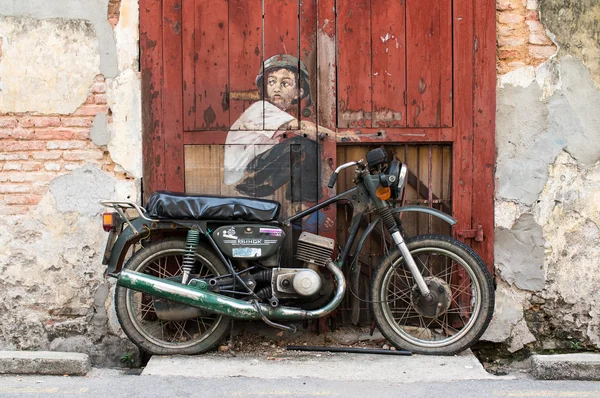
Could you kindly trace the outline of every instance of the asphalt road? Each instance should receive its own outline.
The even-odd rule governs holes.
[[[286,378],[270,379],[239,377],[217,378],[198,378],[175,376],[170,377],[125,375],[115,370],[102,370],[94,369],[87,377],[0,376],[0,397],[159,397],[190,397],[194,396],[215,397],[442,397],[487,397],[600,397],[600,382],[566,381],[536,381],[528,378],[484,380],[463,380],[451,382],[403,382],[341,381],[312,378]]]

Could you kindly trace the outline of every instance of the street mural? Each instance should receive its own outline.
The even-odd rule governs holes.
[[[311,115],[310,107],[312,102],[308,71],[304,64],[295,57],[287,54],[278,54],[267,59],[259,70],[255,81],[260,99],[249,106],[232,125],[227,136],[224,157],[224,184],[233,186],[236,191],[245,196],[262,197],[272,197],[278,189],[285,189],[285,199],[302,203],[304,208],[320,199],[318,148],[316,140],[317,126],[308,120],[301,120],[301,114],[306,117]],[[294,176],[299,177],[296,186],[292,183]]]

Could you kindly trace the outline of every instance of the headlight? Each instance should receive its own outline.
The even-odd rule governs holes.
[[[391,189],[391,196],[395,199],[397,199],[402,191],[402,189],[405,183],[408,170],[407,165],[396,160],[393,160],[389,165],[386,171],[387,177],[388,185]]]
[[[398,174],[398,189],[402,189],[406,182],[406,180],[408,172],[408,168],[406,164],[402,163]]]

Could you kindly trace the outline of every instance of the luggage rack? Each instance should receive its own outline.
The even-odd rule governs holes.
[[[131,201],[113,201],[103,200],[99,202],[104,207],[114,208],[117,212],[133,231],[135,231],[136,236],[139,233],[135,227],[131,224],[130,220],[127,216],[123,211],[123,209],[135,209],[141,218],[147,221],[152,222],[159,222],[160,220],[148,217],[148,213],[145,208]]]

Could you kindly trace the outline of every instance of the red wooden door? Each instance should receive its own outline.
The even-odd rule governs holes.
[[[451,153],[448,176],[452,213],[459,221],[454,233],[467,239],[481,224],[485,233],[483,242],[471,241],[491,265],[493,236],[493,210],[494,40],[493,29],[494,3],[489,0],[393,0],[370,1],[318,0],[140,0],[145,153],[144,194],[159,188],[193,192],[229,194],[247,193],[282,200],[290,213],[312,202],[303,195],[305,186],[315,190],[314,200],[335,194],[324,186],[338,159],[355,150],[347,147],[358,146],[363,153],[369,147],[382,145],[399,154],[409,144],[442,145],[441,153]],[[255,188],[240,189],[240,178],[280,172],[282,163],[268,163],[274,147],[281,147],[287,162],[285,188],[266,193],[259,190],[274,181],[254,177]],[[429,206],[435,201],[430,177],[423,183],[416,172],[415,190],[419,196],[424,185]],[[322,218],[320,232],[334,236],[336,231]],[[324,211],[330,220],[336,220],[335,208]],[[274,92],[272,81],[280,91]]]

